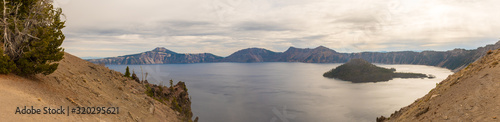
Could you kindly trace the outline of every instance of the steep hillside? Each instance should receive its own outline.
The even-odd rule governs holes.
[[[158,64],[179,63],[196,63],[211,62],[215,62],[219,61],[223,58],[209,53],[193,54],[181,54],[174,52],[162,47],[158,47],[151,51],[144,52],[142,53],[122,56],[116,57],[112,57],[101,59],[91,59],[87,61],[89,61],[98,64],[153,64]]]
[[[58,68],[54,73],[46,76],[40,74],[30,78],[21,77],[14,75],[0,75],[0,96],[2,96],[2,100],[0,100],[0,118],[4,121],[103,121],[167,121],[172,122],[188,120],[186,116],[172,109],[172,105],[169,103],[164,104],[150,97],[145,94],[146,87],[128,78],[123,77],[121,73],[114,71],[102,66],[96,65],[67,53],[65,53],[63,61],[61,60]],[[57,115],[23,115],[15,113],[17,107],[23,108],[24,106],[33,107],[40,109],[44,107],[59,108],[60,106],[73,108],[78,106],[85,107],[119,107],[119,114],[83,114]],[[187,95],[187,92],[179,88],[174,88],[179,90],[175,91],[172,96]],[[183,101],[190,104],[189,99]],[[178,87],[184,87],[180,85]]]
[[[500,79],[500,54],[500,50],[492,50],[494,51],[487,52],[485,56],[452,75],[438,84],[436,84],[436,87],[423,97],[417,100],[412,104],[397,111],[387,118],[383,117],[377,118],[377,121],[393,121],[397,122],[404,121],[450,121],[454,122],[459,121],[500,121],[500,83],[498,79]]]

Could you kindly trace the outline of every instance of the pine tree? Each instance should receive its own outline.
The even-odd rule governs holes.
[[[2,36],[0,43],[2,43],[4,54],[11,58],[9,60],[15,63],[15,68],[11,69],[20,75],[31,75],[41,73],[45,75],[53,73],[57,69],[58,63],[55,62],[62,60],[64,55],[64,49],[60,47],[65,37],[61,30],[65,27],[65,22],[60,19],[62,13],[62,9],[54,9],[51,0],[2,0],[0,3],[2,14],[0,14],[0,19],[2,19],[0,23],[0,32]]]
[[[125,74],[124,76],[130,78],[131,76],[130,77],[129,67],[127,65],[126,69]]]

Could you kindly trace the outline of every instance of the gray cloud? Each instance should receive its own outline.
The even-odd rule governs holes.
[[[261,22],[251,21],[247,21],[245,22],[241,22],[232,27],[236,29],[234,30],[243,31],[292,31],[295,29],[292,29],[292,28],[282,24],[283,23],[269,22]]]
[[[255,47],[267,48],[274,51],[283,51],[290,46],[312,48],[321,45],[343,52],[378,51],[411,50],[448,50],[456,47],[469,48],[495,43],[498,39],[500,27],[500,15],[498,5],[500,1],[490,0],[425,0],[421,1],[401,0],[353,0],[349,1],[337,0],[294,0],[280,1],[258,0],[247,1],[243,0],[185,0],[181,1],[159,0],[138,1],[130,0],[55,0],[56,6],[62,7],[67,21],[64,31],[67,37],[63,45],[69,53],[84,57],[90,56],[107,57],[142,52],[161,46],[183,53],[198,53],[209,52],[217,55],[226,56],[242,48]]]
[[[205,21],[188,21],[190,20],[184,21],[177,20],[173,21],[167,21],[159,22],[154,26],[158,26],[160,28],[155,28],[155,30],[159,30],[161,31],[156,33],[167,34],[171,36],[196,36],[217,35],[224,35],[228,33],[227,29],[221,27],[216,23],[209,22]]]

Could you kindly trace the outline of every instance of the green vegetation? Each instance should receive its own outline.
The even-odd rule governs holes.
[[[127,65],[126,70],[124,76],[130,78],[131,78],[131,73],[130,75],[129,67]]]
[[[469,63],[465,69],[467,69],[465,70],[469,69],[469,68],[472,64],[471,62],[470,65]]]
[[[173,110],[178,111],[178,112],[182,113],[182,109],[180,105],[178,104],[177,99],[176,97],[173,97],[173,101],[172,99],[171,103]]]
[[[170,80],[171,87],[167,87],[162,85],[154,85],[147,83],[144,86],[146,87],[145,94],[150,97],[164,104],[170,103],[170,108],[181,113],[182,116],[186,117],[184,121],[191,121],[192,113],[190,106],[191,102],[188,94],[187,91],[188,90],[184,82],[180,81],[174,86],[173,84],[173,80]]]
[[[173,82],[172,78],[169,82],[171,88],[172,86],[173,88]]]
[[[159,85],[158,89],[159,87],[159,92],[162,93],[164,88],[164,86],[163,85]]]
[[[3,1],[0,1],[0,9],[4,12],[0,14],[1,21],[0,24],[1,30],[0,28],[2,50],[0,58],[1,72],[5,74],[12,71],[19,75],[32,75],[41,73],[45,75],[51,74],[57,69],[58,65],[56,62],[63,59],[64,49],[60,47],[65,37],[62,32],[65,22],[61,20],[62,10],[54,8],[51,0],[7,0]]]
[[[337,78],[343,80],[355,82],[367,82],[386,81],[391,80],[393,71],[389,69],[378,67],[364,60],[360,59],[353,59],[348,62],[334,69],[323,74],[324,77],[335,78]]]
[[[368,62],[362,59],[353,59],[348,62],[342,65],[323,74],[324,77],[335,78],[337,78],[341,80],[349,81],[357,83],[364,82],[371,82],[386,81],[390,80],[394,78],[426,78],[427,76],[428,75],[417,73],[395,73],[396,70],[393,68],[390,69],[379,67]]]
[[[149,84],[147,84],[145,85],[146,89],[145,93],[150,97],[154,97],[154,93],[153,88],[151,88]]]
[[[183,85],[183,88],[185,92],[188,92],[188,90],[186,86],[187,85]]]
[[[1,74],[7,74],[11,72],[11,70],[15,68],[15,66],[14,62],[11,61],[9,57],[3,54],[3,49],[2,51],[0,47],[0,73]]]
[[[173,91],[173,80],[172,79],[169,81],[170,85],[169,90],[172,91]]]

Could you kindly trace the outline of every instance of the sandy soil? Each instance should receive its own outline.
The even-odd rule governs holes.
[[[500,50],[495,50],[462,70],[450,76],[437,85],[435,89],[431,90],[427,95],[417,100],[412,104],[396,112],[385,121],[394,121],[398,122],[403,121],[450,121],[454,122],[463,121],[500,121],[500,57]]]
[[[14,75],[0,75],[0,115],[1,121],[50,121],[54,120],[61,121],[165,121],[172,122],[181,121],[179,114],[170,108],[168,104],[164,104],[152,99],[144,94],[145,88],[141,85],[130,79],[122,77],[121,73],[110,70],[105,67],[93,64],[65,52],[65,57],[60,63],[58,68],[53,74],[45,76],[43,75],[38,75],[28,78],[21,77]],[[25,106],[38,108],[43,110],[43,107],[59,108],[61,105],[66,109],[68,107],[73,108],[78,106],[87,107],[120,107],[120,114],[111,114],[84,115],[74,114],[66,115],[43,114],[37,115],[15,114],[16,108]]]

